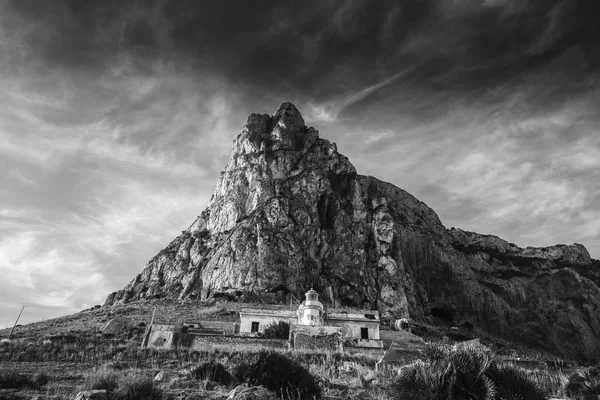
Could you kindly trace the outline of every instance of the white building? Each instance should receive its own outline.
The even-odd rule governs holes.
[[[325,326],[341,328],[344,338],[351,339],[357,339],[359,345],[367,345],[369,341],[376,341],[380,340],[379,329],[379,311],[351,309],[332,309],[326,310],[322,303],[318,300],[318,293],[311,288],[305,295],[305,299],[299,306],[295,312],[290,309],[284,309],[282,305],[276,309],[271,307],[267,308],[251,308],[243,309],[240,313],[240,334],[257,334],[263,331],[268,325],[282,321],[289,323],[291,327],[296,326]]]
[[[283,321],[289,323],[290,325],[296,322],[296,313],[292,310],[259,308],[261,309],[249,308],[240,310],[240,328],[239,332],[242,334],[252,334],[256,335],[264,331],[269,325]]]

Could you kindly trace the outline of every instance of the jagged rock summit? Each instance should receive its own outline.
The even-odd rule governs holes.
[[[233,144],[231,157],[217,184],[208,206],[190,227],[148,262],[143,271],[123,289],[108,296],[105,305],[151,298],[202,299],[220,297],[281,302],[291,293],[298,297],[309,287],[314,287],[329,305],[378,309],[384,316],[420,320],[441,319],[453,324],[464,324],[524,343],[545,347],[571,357],[600,358],[600,262],[591,259],[586,249],[579,244],[523,249],[494,236],[445,228],[433,210],[403,190],[374,178],[359,175],[348,159],[338,152],[336,144],[321,138],[316,130],[305,126],[302,116],[292,103],[283,103],[272,116],[252,113]]]

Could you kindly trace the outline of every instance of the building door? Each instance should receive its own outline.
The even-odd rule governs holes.
[[[251,333],[258,333],[259,327],[259,322],[253,322],[255,321],[251,322]]]
[[[364,327],[362,328],[361,329],[361,339],[369,339],[368,330],[368,328]]]

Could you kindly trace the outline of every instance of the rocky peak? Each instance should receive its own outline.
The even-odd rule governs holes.
[[[273,132],[276,132],[282,139],[286,136],[295,136],[300,133],[302,133],[306,128],[305,123],[298,109],[290,102],[285,102],[280,105],[272,117],[272,122]]]
[[[318,132],[313,128],[307,128],[301,114],[293,104],[289,102],[285,102],[280,105],[275,113],[270,117],[266,114],[251,114],[248,118],[247,122],[242,131],[242,133],[234,142],[234,153],[239,150],[246,154],[259,153],[268,153],[267,156],[273,151],[281,150],[302,152],[314,144],[318,136]]]
[[[290,293],[297,297],[313,286],[326,304],[374,309],[391,318],[409,318],[434,324],[440,318],[455,325],[468,324],[478,331],[544,347],[574,357],[600,358],[600,292],[597,261],[592,260],[582,245],[559,245],[542,248],[521,248],[498,237],[445,228],[433,210],[400,188],[371,177],[360,176],[346,157],[339,153],[335,144],[319,137],[315,129],[306,127],[301,115],[291,103],[283,103],[273,115],[252,114],[233,143],[231,157],[220,177],[208,206],[191,226],[148,262],[143,271],[122,290],[109,296],[106,305],[135,300],[162,298],[198,300],[223,297],[245,301],[279,302],[291,299]]]

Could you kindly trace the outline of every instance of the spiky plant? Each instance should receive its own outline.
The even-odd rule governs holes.
[[[424,360],[431,363],[444,362],[449,355],[451,350],[449,346],[438,343],[427,343],[421,351]]]
[[[449,398],[453,399],[468,400],[493,400],[495,397],[495,388],[494,384],[486,374],[492,363],[492,356],[490,352],[474,348],[463,348],[455,350],[449,354],[446,369],[447,369]]]
[[[494,355],[491,351],[477,347],[450,348],[433,345],[425,349],[424,354],[427,361],[418,361],[400,370],[398,376],[392,386],[393,397],[400,399],[433,400],[539,400],[547,398],[545,392],[518,370],[507,367],[498,367],[494,362]]]
[[[598,367],[585,370],[579,371],[569,376],[565,389],[565,393],[570,397],[579,400],[597,400],[600,396],[600,367]]]
[[[487,375],[494,383],[496,390],[496,400],[547,400],[548,394],[525,374],[521,370],[509,365],[500,365],[494,364],[487,370]]]
[[[392,390],[398,399],[431,400],[445,400],[448,398],[447,385],[447,377],[444,370],[435,366],[431,363],[427,363],[420,360],[402,368],[392,386]]]

